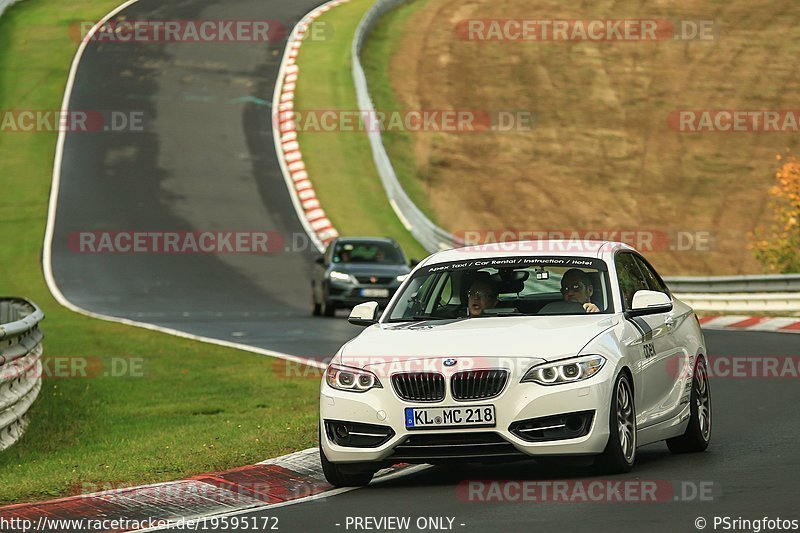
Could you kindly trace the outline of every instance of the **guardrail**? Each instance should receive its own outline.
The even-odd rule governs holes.
[[[665,280],[678,297],[701,311],[753,311],[800,312],[800,275],[762,275],[758,276],[691,277],[672,277]],[[429,252],[465,245],[463,241],[430,221],[412,201],[402,187],[383,144],[376,119],[367,129],[375,163],[390,204],[403,224]],[[362,19],[355,33],[352,50],[352,69],[359,109],[364,117],[375,117],[374,105],[370,96],[364,71],[360,58],[365,42],[381,15],[410,0],[377,0]]]
[[[0,0],[0,15],[1,17],[3,13],[8,7],[21,0]]]
[[[42,384],[42,369],[41,360],[43,335],[39,327],[40,322],[44,317],[44,313],[34,304],[21,298],[0,298],[0,450],[6,449],[19,439],[27,426],[26,414],[40,392]]]
[[[777,312],[800,313],[800,274],[789,274],[785,275],[758,275],[703,277],[679,277],[665,278],[665,281],[676,296],[698,310],[721,312]]]
[[[400,183],[383,144],[375,113],[375,109],[368,88],[365,74],[360,59],[360,55],[366,40],[380,17],[390,10],[409,0],[377,0],[365,14],[356,30],[352,50],[352,72],[356,90],[359,109],[365,118],[366,128],[373,154],[374,161],[391,206],[403,224],[429,253],[463,245],[463,241],[431,222],[410,199]]]
[[[788,274],[784,275],[755,275],[733,276],[703,277],[670,277],[664,279],[675,293],[761,293],[794,292],[800,293],[800,274]]]

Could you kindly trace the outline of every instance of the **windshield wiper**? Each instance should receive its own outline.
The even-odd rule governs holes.
[[[426,315],[415,315],[411,317],[406,317],[395,319],[390,319],[388,322],[394,323],[399,322],[422,321],[435,320],[453,320],[450,318],[442,317]]]

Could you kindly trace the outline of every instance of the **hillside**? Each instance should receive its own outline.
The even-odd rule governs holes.
[[[769,217],[767,192],[777,165],[776,154],[796,153],[799,137],[797,131],[765,132],[676,131],[675,116],[680,110],[794,110],[800,84],[795,62],[800,46],[800,4],[793,0],[758,3],[739,0],[724,2],[705,1],[611,2],[564,4],[555,0],[419,0],[386,19],[370,45],[393,51],[382,66],[370,55],[378,108],[477,110],[495,116],[498,111],[531,111],[535,126],[529,131],[462,133],[388,133],[387,144],[405,179],[417,181],[411,192],[439,224],[453,232],[488,231],[490,239],[504,229],[562,232],[635,231],[634,239],[654,242],[652,251],[644,250],[658,268],[670,275],[756,273],[762,270],[747,247],[749,232]],[[467,19],[652,19],[713,21],[714,37],[711,41],[601,42],[494,40],[466,40],[463,33]],[[692,250],[670,249],[686,245]],[[690,246],[690,237],[701,245]]]

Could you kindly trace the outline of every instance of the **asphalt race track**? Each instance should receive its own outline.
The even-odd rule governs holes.
[[[425,517],[451,517],[453,532],[600,531],[696,531],[695,520],[700,517],[708,520],[706,530],[713,531],[713,517],[799,519],[797,489],[800,461],[797,451],[800,440],[800,411],[797,407],[797,378],[712,377],[713,433],[710,448],[701,454],[672,455],[662,442],[640,448],[636,467],[630,474],[611,477],[594,474],[590,467],[558,467],[519,463],[502,466],[479,466],[435,467],[398,479],[382,482],[332,497],[240,516],[277,517],[281,531],[315,532],[366,531],[355,527],[355,517],[411,517],[410,527],[402,531],[439,531],[443,529],[417,529],[416,520]],[[523,501],[518,492],[509,492],[512,502],[469,501],[469,494],[458,486],[472,480],[562,481],[635,480],[653,482],[660,488],[654,492],[656,501],[645,503],[639,501],[575,503]],[[705,335],[711,357],[756,357],[800,354],[800,340],[795,334],[707,331]],[[685,496],[689,501],[674,501]]]
[[[82,56],[70,102],[71,110],[111,110],[135,113],[144,118],[144,131],[66,133],[52,250],[52,266],[57,286],[71,303],[89,311],[172,328],[194,334],[320,359],[328,357],[359,330],[345,321],[311,318],[309,272],[316,249],[310,244],[295,212],[277,161],[272,135],[270,102],[285,45],[285,36],[274,42],[91,42]],[[97,232],[194,232],[211,231],[268,232],[280,248],[271,254],[233,253],[91,253],[76,246],[77,234]],[[130,20],[272,20],[289,29],[321,0],[189,0],[174,2],[142,0],[119,14]]]
[[[82,58],[69,107],[143,112],[146,119],[144,132],[69,133],[66,138],[52,252],[52,266],[57,285],[70,302],[90,311],[297,355],[325,358],[359,330],[340,319],[311,319],[308,274],[316,249],[302,241],[305,234],[295,214],[274,152],[269,104],[285,43],[90,43]],[[713,443],[705,454],[674,456],[660,443],[641,449],[635,471],[612,480],[640,480],[687,488],[686,501],[567,503],[524,501],[497,503],[470,501],[458,489],[471,480],[570,481],[600,479],[587,467],[518,463],[502,466],[437,467],[335,496],[241,516],[277,516],[281,532],[375,531],[353,526],[353,517],[411,517],[411,526],[403,531],[696,531],[695,519],[705,517],[710,531],[714,515],[735,518],[798,518],[796,481],[800,472],[800,411],[797,407],[797,379],[711,377],[714,413]],[[76,233],[95,231],[209,231],[275,231],[291,249],[271,254],[147,254],[81,253],[69,246]],[[143,0],[123,11],[127,19],[276,19],[290,25],[321,2],[317,0],[186,0],[170,2]],[[706,335],[712,357],[800,355],[800,337],[790,334],[708,331]],[[418,517],[446,517],[441,527],[416,528]]]

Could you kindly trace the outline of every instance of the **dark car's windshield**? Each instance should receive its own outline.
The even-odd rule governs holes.
[[[337,243],[333,253],[332,263],[371,263],[390,264],[397,265],[406,263],[405,257],[399,247],[390,242],[374,241],[345,241]]]
[[[556,258],[497,258],[436,265],[419,270],[405,286],[388,314],[391,322],[444,318],[540,315],[560,315],[613,312],[607,269],[602,261],[592,259],[560,257]]]

